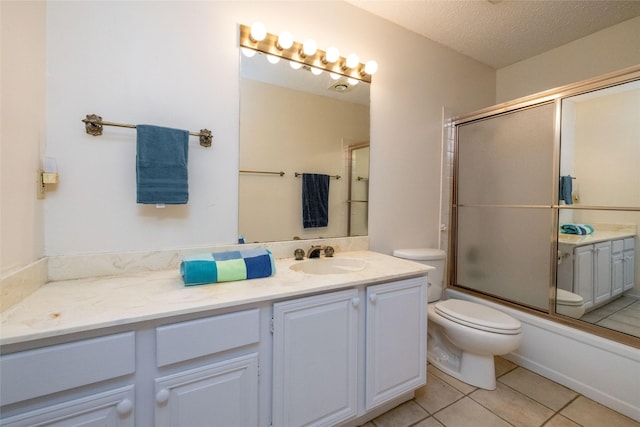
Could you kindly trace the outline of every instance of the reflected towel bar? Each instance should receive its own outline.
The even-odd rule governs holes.
[[[136,128],[136,125],[118,123],[103,121],[101,116],[94,114],[87,114],[85,119],[81,119],[84,124],[85,122],[85,127],[86,133],[95,136],[102,135],[103,126],[112,126],[130,128]],[[211,131],[207,129],[201,129],[199,133],[193,132],[189,132],[189,135],[198,136],[200,141],[200,145],[204,147],[211,147],[213,135]]]
[[[281,177],[285,175],[285,172],[281,171],[277,172],[273,171],[264,171],[246,170],[239,170],[240,173],[259,174],[269,174],[278,175]]]
[[[337,180],[341,179],[341,176],[339,175],[330,175],[329,174],[330,178],[335,178]],[[300,177],[304,174],[296,172],[294,173],[295,177]]]

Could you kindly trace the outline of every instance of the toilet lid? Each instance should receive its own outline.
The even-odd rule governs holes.
[[[521,323],[516,319],[502,312],[486,306],[468,301],[453,299],[449,299],[435,304],[435,309],[438,314],[450,320],[463,325],[469,326],[475,329],[502,334],[517,334],[521,333]]]
[[[579,295],[562,289],[557,289],[556,298],[556,303],[560,305],[569,306],[582,306],[584,302],[583,298]]]

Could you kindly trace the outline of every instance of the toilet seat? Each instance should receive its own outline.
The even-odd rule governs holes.
[[[467,301],[454,299],[436,302],[434,307],[437,314],[454,322],[463,325],[479,330],[501,334],[510,335],[520,334],[522,332],[521,323],[517,320],[506,314],[489,307]]]
[[[556,296],[556,302],[558,305],[569,306],[581,306],[585,303],[583,299],[580,295],[561,289],[557,289]]]

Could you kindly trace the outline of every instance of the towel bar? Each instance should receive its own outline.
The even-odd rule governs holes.
[[[130,128],[136,128],[136,125],[118,123],[103,121],[101,116],[94,114],[88,114],[85,119],[81,119],[84,124],[85,122],[85,127],[86,133],[95,136],[102,135],[103,126],[112,126]],[[207,129],[201,129],[199,133],[193,132],[189,132],[189,135],[198,136],[200,141],[200,145],[204,147],[211,147],[212,143],[212,132]]]
[[[247,170],[239,170],[240,173],[259,174],[269,174],[278,175],[281,177],[285,175],[285,172],[281,171],[277,172],[273,171],[265,171]]]
[[[335,178],[337,180],[341,179],[341,176],[339,175],[330,175],[329,174],[330,178]],[[302,173],[294,172],[295,177],[301,177],[303,175]]]

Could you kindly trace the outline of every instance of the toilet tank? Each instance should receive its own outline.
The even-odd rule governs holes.
[[[409,260],[434,267],[436,269],[428,272],[428,302],[438,301],[441,297],[444,286],[444,276],[446,260],[446,252],[442,250],[433,248],[412,248],[408,249],[398,249],[393,251],[393,256],[404,259]]]

